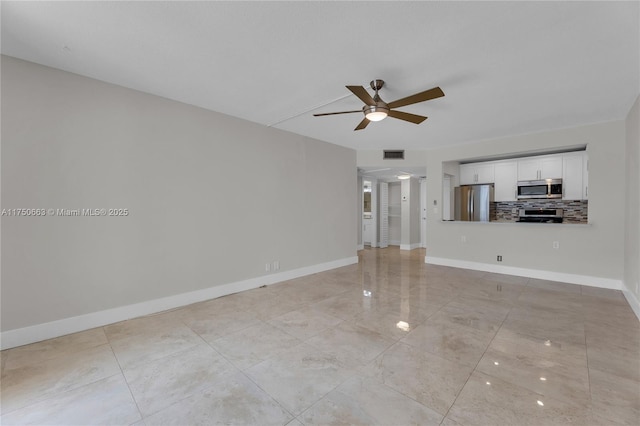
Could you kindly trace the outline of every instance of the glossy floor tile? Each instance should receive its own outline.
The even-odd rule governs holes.
[[[140,366],[123,370],[124,376],[143,416],[148,416],[182,399],[199,393],[216,384],[219,380],[237,372],[235,367],[209,346],[202,344]]]
[[[378,357],[375,361],[362,371],[391,388],[421,403],[439,413],[445,415],[453,403],[472,372],[474,368],[429,353],[400,342],[396,344]]]
[[[241,373],[237,373],[215,382],[214,386],[209,387],[162,410],[144,419],[146,426],[159,425],[173,425],[177,426],[188,425],[232,424],[239,425],[280,425],[287,424],[293,417],[266,393]]]
[[[118,374],[66,392],[58,393],[43,401],[9,413],[0,417],[0,423],[4,425],[22,424],[39,425],[102,425],[131,424],[141,419],[140,413],[125,381],[121,374]]]
[[[301,341],[293,336],[267,323],[262,323],[231,334],[216,340],[210,343],[213,348],[220,353],[237,367],[241,369],[246,369],[291,347],[298,345]]]
[[[302,340],[306,340],[322,332],[339,324],[344,320],[332,316],[307,306],[301,309],[284,314],[267,321],[272,325],[293,336]]]
[[[590,404],[584,401],[567,401],[541,395],[524,387],[511,384],[500,379],[478,372],[474,372],[456,400],[447,416],[459,424],[466,425],[562,425],[572,424],[583,425],[588,423],[590,418]]]
[[[360,250],[357,264],[187,306],[176,310],[127,321],[2,352],[0,424],[129,425],[134,426],[222,424],[249,425],[375,424],[382,425],[597,425],[640,424],[640,323],[620,291],[424,264],[425,249],[401,251],[396,247]]]
[[[304,343],[282,353],[278,356],[264,361],[247,370],[246,374],[259,386],[268,393],[285,408],[293,414],[298,415],[348,378],[355,374],[354,370],[338,360],[336,356]]]
[[[472,367],[476,365],[484,353],[496,332],[492,330],[480,330],[470,327],[456,324],[451,321],[443,320],[439,321],[431,319],[419,326],[400,341],[416,348],[439,356],[443,358],[461,363]]]
[[[376,380],[359,377],[355,377],[346,381],[301,415],[300,419],[304,424],[313,425],[343,424],[356,425],[426,425],[439,425],[443,417],[427,407],[389,388]]]
[[[5,368],[1,383],[2,388],[1,399],[2,414],[12,411],[52,397],[60,393],[80,387],[119,373],[120,369],[112,350],[107,343],[99,346],[70,353],[66,356],[24,365],[14,369]]]

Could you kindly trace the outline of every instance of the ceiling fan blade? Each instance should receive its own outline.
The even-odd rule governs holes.
[[[364,87],[360,86],[346,86],[347,90],[348,89],[367,105],[371,106],[375,106],[377,104],[376,103],[371,96]]]
[[[422,102],[444,96],[444,94],[440,87],[436,87],[404,98],[388,103],[388,108],[395,108],[413,104]]]
[[[340,114],[357,113],[361,113],[364,111],[360,110],[353,110],[351,111],[335,112],[329,113],[325,113],[313,114],[313,116],[320,116],[335,115]]]
[[[418,124],[422,123],[428,117],[408,113],[400,111],[392,110],[388,112],[388,116],[398,119]]]
[[[370,122],[370,120],[369,120],[365,117],[354,130],[355,131],[364,129]]]

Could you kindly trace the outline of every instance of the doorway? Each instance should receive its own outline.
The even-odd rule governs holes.
[[[403,250],[410,250],[424,246],[426,242],[426,224],[424,220],[426,211],[426,185],[424,181],[427,169],[423,167],[403,168],[358,168],[359,205],[358,220],[360,237],[358,244],[359,250],[365,246],[376,247],[398,246]]]

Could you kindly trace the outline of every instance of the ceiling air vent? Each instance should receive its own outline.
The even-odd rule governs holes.
[[[399,159],[403,160],[404,158],[404,150],[384,150],[383,153],[383,159]]]

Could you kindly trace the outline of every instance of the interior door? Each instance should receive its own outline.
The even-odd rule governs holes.
[[[384,248],[388,247],[389,231],[389,199],[388,182],[380,182],[379,186],[380,208],[379,212],[380,222],[380,248]]]

